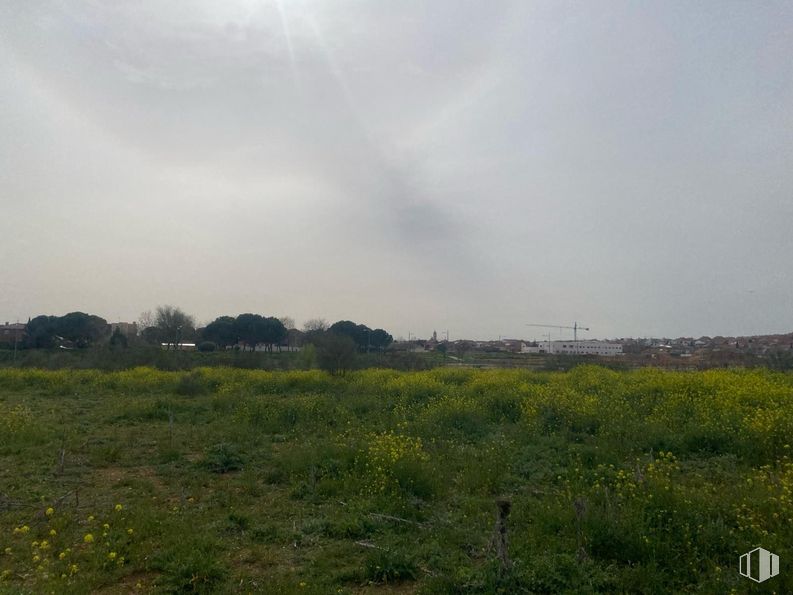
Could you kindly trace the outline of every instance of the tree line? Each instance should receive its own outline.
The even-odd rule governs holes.
[[[195,343],[200,351],[233,348],[252,351],[263,345],[267,352],[283,346],[295,348],[310,344],[328,350],[334,345],[337,349],[343,345],[345,351],[360,352],[383,351],[393,342],[393,337],[382,328],[372,329],[365,325],[343,320],[330,325],[322,318],[308,320],[301,330],[295,329],[294,319],[249,313],[220,316],[202,328],[197,328],[195,318],[177,307],[167,305],[158,307],[155,311],[142,314],[137,324],[137,333],[131,336],[117,328],[111,333],[111,326],[101,317],[76,311],[62,316],[41,315],[31,319],[27,324],[24,346],[30,348],[86,348],[93,345],[106,344],[113,348],[125,348],[132,342],[164,346],[176,350],[186,343]]]
[[[57,347],[65,341],[78,348],[87,347],[110,335],[110,327],[104,318],[80,312],[72,312],[60,317],[43,315],[35,317],[28,322],[26,328],[25,346],[32,348],[48,348]]]

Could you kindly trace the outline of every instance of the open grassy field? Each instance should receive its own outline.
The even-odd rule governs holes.
[[[621,373],[585,365],[565,374],[506,370],[437,369],[424,372],[366,370],[335,378],[318,371],[271,372],[210,367],[186,373],[141,368],[118,372],[0,369],[0,593],[236,592],[291,593],[668,593],[793,592],[793,573],[785,570],[793,551],[793,376],[765,371],[664,372],[652,369]],[[760,545],[780,556],[782,573],[759,587],[737,574],[738,555]],[[494,531],[497,497],[509,498],[507,565],[499,560]]]

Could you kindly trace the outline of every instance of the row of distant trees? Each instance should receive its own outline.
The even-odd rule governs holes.
[[[383,329],[371,329],[365,325],[361,324],[357,324],[351,321],[346,320],[344,321],[339,321],[330,326],[326,331],[334,334],[349,337],[355,344],[359,351],[364,351],[368,352],[372,350],[382,351],[390,345],[393,341],[393,337]]]
[[[218,317],[201,331],[201,338],[220,347],[225,347],[237,345],[254,350],[257,345],[265,345],[267,351],[272,351],[274,345],[281,345],[287,337],[289,331],[283,321],[275,317],[249,313],[245,313],[235,317],[229,316]]]
[[[218,317],[200,331],[201,338],[223,348],[234,345],[240,345],[252,349],[259,345],[265,345],[268,350],[272,351],[274,345],[282,345],[285,340],[290,347],[309,343],[316,345],[321,337],[330,334],[349,338],[358,352],[383,351],[393,342],[393,337],[383,329],[372,329],[365,325],[345,320],[329,325],[322,319],[313,319],[307,322],[302,331],[295,329],[293,321],[251,314],[241,314],[236,317],[228,316]]]
[[[37,316],[29,321],[26,328],[26,346],[34,348],[47,348],[56,347],[61,341],[67,341],[76,347],[82,348],[93,344],[110,335],[110,328],[105,319],[101,317],[80,312],[74,312],[61,316]]]
[[[129,337],[117,329],[111,334],[110,325],[101,317],[80,312],[74,312],[61,316],[37,316],[29,321],[26,330],[26,346],[32,348],[51,348],[61,346],[80,348],[107,343],[112,347],[126,347],[131,340],[152,344],[164,344],[170,349],[177,349],[185,342],[195,342],[203,349],[238,347],[244,350],[253,350],[263,344],[268,352],[279,346],[299,347],[305,344],[330,345],[334,338],[342,338],[346,349],[356,352],[383,351],[393,342],[393,337],[383,329],[372,329],[365,325],[343,320],[330,325],[323,319],[318,318],[307,321],[302,330],[295,329],[294,320],[289,317],[280,318],[251,313],[246,313],[235,316],[220,316],[202,328],[196,328],[195,318],[176,306],[159,306],[155,311],[142,314],[138,322],[139,336]]]

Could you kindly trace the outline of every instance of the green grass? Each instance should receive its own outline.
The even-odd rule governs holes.
[[[761,545],[788,561],[793,554],[793,375],[763,371],[665,372],[649,369],[621,373],[586,365],[564,373],[497,370],[439,369],[421,372],[366,370],[335,378],[317,371],[272,372],[206,367],[185,373],[139,368],[125,371],[0,369],[0,593],[241,592],[286,593],[585,593],[752,592],[752,584],[736,572],[739,554]],[[502,568],[491,545],[498,496],[513,501],[508,523],[510,567]],[[777,592],[793,592],[793,573],[789,573],[783,572],[766,585]]]
[[[277,351],[271,352],[255,352],[235,350],[221,350],[210,352],[164,350],[158,346],[138,345],[124,349],[115,350],[102,346],[71,350],[53,349],[20,349],[16,351],[0,346],[0,367],[15,367],[52,370],[69,369],[118,371],[145,366],[167,371],[193,370],[197,368],[221,366],[254,370],[291,370],[311,368],[316,362],[316,349],[308,348],[300,352]],[[409,353],[390,350],[383,353],[358,353],[352,365],[356,369],[379,367],[406,370],[423,370],[444,365],[445,360],[439,352]]]

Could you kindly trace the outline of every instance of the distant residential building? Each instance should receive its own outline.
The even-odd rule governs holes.
[[[476,342],[476,349],[486,352],[497,352],[504,351],[506,348],[504,344],[501,340],[496,341],[482,341]]]
[[[527,344],[521,348],[521,353],[538,353],[561,354],[584,355],[611,356],[621,355],[623,351],[621,344],[595,340],[583,340],[579,341],[569,340],[553,340],[555,341],[536,342]]]
[[[400,351],[418,353],[423,353],[429,350],[428,347],[431,342],[426,340],[418,339],[419,340],[403,341],[405,340],[392,342],[390,349],[394,351]]]
[[[0,325],[0,344],[13,346],[16,343],[21,343],[24,339],[26,331],[26,324],[18,323],[12,323],[7,322],[3,325]]]
[[[526,345],[524,341],[512,339],[503,339],[501,342],[505,349],[503,350],[515,353],[520,353]]]
[[[197,348],[195,343],[180,343],[176,344],[172,343],[161,343],[162,350],[174,350],[193,351]]]

